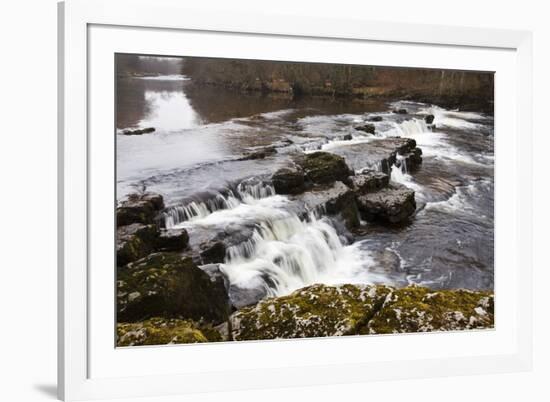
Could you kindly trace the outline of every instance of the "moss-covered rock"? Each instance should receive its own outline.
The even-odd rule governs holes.
[[[156,245],[159,237],[159,233],[157,228],[154,224],[146,225],[138,223],[128,225],[117,228],[117,236],[116,240],[117,252],[117,266],[122,266],[139,259],[154,251]]]
[[[226,319],[230,310],[230,304],[223,280],[219,278],[212,279],[209,275],[195,265],[191,258],[186,258],[174,253],[155,253],[119,269],[117,280],[117,309],[119,322],[129,322],[138,321],[157,316],[172,318],[181,318],[216,323],[220,323]]]
[[[333,336],[354,334],[358,326],[366,325],[365,321],[377,311],[377,304],[381,303],[392,289],[385,287],[344,285],[334,287],[317,284],[298,290],[288,296],[266,299],[260,302],[256,306],[242,309],[230,316],[231,332],[233,340],[247,340]]]
[[[494,324],[494,297],[492,292],[461,290],[445,290],[433,291],[427,288],[415,286],[395,290],[388,295],[381,308],[364,328],[360,328],[359,333],[379,334],[390,333],[420,332],[458,330],[491,328]]]
[[[492,328],[494,324],[493,296],[491,292],[459,290],[449,290],[433,291],[424,287],[412,286],[400,289],[377,285],[341,285],[337,286],[313,285],[294,292],[287,296],[262,300],[256,306],[240,309],[229,318],[230,337],[235,340],[252,340],[286,338],[317,337],[345,335],[374,334],[458,330]]]
[[[312,182],[318,184],[324,184],[331,183],[335,181],[344,181],[353,173],[346,163],[345,159],[343,157],[327,152],[318,151],[310,154],[306,154],[304,160],[301,162],[307,178]]]
[[[153,345],[171,344],[192,343],[200,343],[221,340],[221,335],[216,331],[210,327],[209,331],[203,331],[199,325],[189,320],[169,319],[156,317],[141,322],[133,323],[117,323],[117,346],[130,346]],[[211,335],[213,339],[209,339],[205,332]]]

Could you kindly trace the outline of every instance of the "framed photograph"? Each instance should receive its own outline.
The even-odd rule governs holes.
[[[269,15],[217,15],[199,8],[187,9],[180,1],[70,0],[59,4],[59,396],[65,400],[147,396],[525,370],[531,368],[531,34],[527,32]]]

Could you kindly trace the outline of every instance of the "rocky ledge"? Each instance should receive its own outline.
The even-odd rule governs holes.
[[[494,324],[493,297],[491,293],[462,290],[453,290],[433,291],[429,289],[415,286],[398,289],[385,286],[363,285],[346,285],[336,286],[315,285],[295,291],[288,296],[263,300],[253,307],[241,309],[230,317],[230,337],[234,340],[247,340],[333,336],[346,335],[442,331],[492,328]]]
[[[231,315],[226,323],[216,326],[191,320],[154,318],[135,323],[118,323],[117,330],[119,346],[156,344],[208,342],[235,340],[239,341],[253,340],[400,333],[442,331],[453,331],[475,329],[489,329],[494,327],[494,298],[492,292],[461,290],[442,290],[434,291],[424,287],[412,286],[398,289],[381,285],[349,285],[329,286],[317,284],[296,291],[287,296],[265,299],[254,306],[243,308]]]

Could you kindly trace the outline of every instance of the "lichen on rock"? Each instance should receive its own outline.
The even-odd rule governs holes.
[[[434,291],[423,287],[413,286],[397,289],[381,285],[349,285],[329,286],[317,284],[296,291],[290,295],[277,298],[264,299],[255,306],[241,309],[230,317],[231,338],[235,340],[250,340],[333,336],[367,334],[380,334],[493,328],[494,323],[493,298],[492,292],[460,290],[442,290]]]
[[[360,332],[374,334],[414,332],[443,331],[491,328],[494,324],[494,297],[491,292],[462,290],[442,290],[434,291],[427,288],[416,286],[412,286],[395,290],[387,296],[380,310]]]
[[[130,346],[174,344],[193,343],[200,343],[221,340],[220,334],[215,335],[215,331],[211,328],[207,331],[203,331],[201,327],[191,320],[169,319],[156,317],[141,322],[133,323],[117,323],[117,347]],[[209,340],[208,333],[211,338]]]
[[[347,335],[355,333],[355,329],[366,319],[376,311],[377,305],[390,292],[390,288],[383,286],[353,285],[329,286],[317,284],[296,291],[288,296],[266,299],[259,302],[256,306],[242,309],[229,317],[232,330],[231,335],[234,340],[246,340],[313,337]]]

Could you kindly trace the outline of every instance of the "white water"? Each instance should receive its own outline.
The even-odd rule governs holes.
[[[302,287],[316,283],[370,283],[364,268],[368,261],[358,247],[344,246],[334,228],[327,219],[317,219],[312,213],[307,221],[302,221],[294,214],[287,212],[273,218],[266,219],[259,224],[251,240],[243,244],[232,247],[227,251],[226,262],[220,268],[228,278],[231,284],[243,289],[262,287],[269,297],[287,294]]]
[[[253,205],[259,200],[275,195],[275,191],[273,186],[262,182],[254,183],[243,181],[237,185],[236,194],[232,189],[227,189],[224,194],[220,192],[211,197],[201,201],[191,201],[183,205],[172,207],[164,212],[165,224],[166,228],[173,228],[186,221],[193,221],[204,220],[213,213],[218,211],[234,209],[243,205]]]

